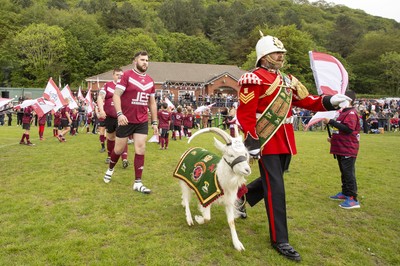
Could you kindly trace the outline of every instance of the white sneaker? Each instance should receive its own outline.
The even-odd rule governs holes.
[[[136,181],[133,186],[133,190],[136,191],[146,194],[150,194],[151,192],[151,190],[144,186],[140,181],[140,183],[136,183]]]
[[[131,144],[135,142],[134,141],[133,139],[128,139],[128,140],[127,144]]]
[[[114,169],[108,169],[106,172],[104,177],[103,180],[105,183],[109,183],[111,180],[112,175],[114,171]]]

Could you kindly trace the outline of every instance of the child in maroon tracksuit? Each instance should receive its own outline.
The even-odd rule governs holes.
[[[347,209],[360,208],[360,204],[357,199],[357,185],[355,171],[355,163],[359,148],[359,139],[360,123],[357,111],[352,105],[355,99],[355,93],[352,91],[346,91],[345,95],[352,99],[350,106],[343,109],[336,120],[326,118],[324,122],[336,128],[332,135],[332,137],[327,139],[331,144],[330,153],[336,155],[339,167],[341,173],[342,191],[333,196],[329,197],[332,199],[339,200],[345,200],[339,206],[342,208]]]
[[[39,138],[40,140],[44,140],[44,137],[43,137],[46,121],[47,114],[42,115],[44,116],[39,117],[38,121],[39,129]]]
[[[192,110],[190,106],[186,108],[183,113],[183,128],[184,136],[189,137],[191,137],[191,130],[193,127],[194,119]]]
[[[168,140],[169,135],[168,132],[170,128],[171,118],[171,113],[167,110],[168,106],[168,104],[164,102],[161,107],[157,114],[158,118],[159,126],[158,124],[160,135],[160,149],[166,149],[168,148],[169,138]]]

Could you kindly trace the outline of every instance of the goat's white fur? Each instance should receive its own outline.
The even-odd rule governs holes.
[[[246,249],[240,241],[237,234],[234,221],[236,212],[235,203],[237,199],[237,194],[238,188],[242,186],[246,181],[244,177],[250,175],[251,171],[248,158],[249,158],[248,152],[242,142],[242,138],[232,138],[226,132],[224,137],[220,134],[225,140],[229,140],[233,143],[230,145],[225,145],[214,137],[214,144],[218,150],[222,152],[222,158],[217,165],[216,171],[219,183],[224,192],[224,194],[211,204],[204,208],[199,202],[199,210],[202,215],[196,215],[195,219],[198,224],[203,224],[211,219],[211,205],[215,203],[224,205],[234,247],[239,251]],[[183,181],[179,180],[182,191],[182,204],[185,209],[186,219],[189,226],[194,225],[189,205],[191,197],[193,193],[192,189]],[[241,155],[244,156],[248,159],[237,164],[232,168],[224,159],[231,163],[236,158]],[[206,132],[213,132],[204,128],[203,130],[198,131],[189,139],[189,143],[196,135]]]

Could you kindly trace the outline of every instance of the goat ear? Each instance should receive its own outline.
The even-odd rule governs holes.
[[[217,149],[223,152],[226,145],[224,144],[216,138],[214,136],[214,144]]]

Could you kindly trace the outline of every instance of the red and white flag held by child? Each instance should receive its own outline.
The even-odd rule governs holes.
[[[171,110],[175,109],[175,107],[173,103],[168,99],[170,98],[165,97],[164,100],[167,104],[169,108],[170,106]]]
[[[80,86],[78,90],[78,95],[77,95],[79,100],[81,101],[85,101],[85,98],[82,93],[81,88]]]
[[[43,94],[44,99],[54,102],[56,106],[55,106],[54,110],[56,111],[66,104],[66,102],[64,99],[63,95],[62,95],[60,90],[54,82],[52,78],[50,78]]]
[[[309,51],[311,69],[312,69],[317,89],[319,95],[326,95],[345,94],[348,84],[348,74],[346,70],[339,60],[332,56],[328,54],[313,51]]]
[[[4,98],[0,98],[0,108],[6,105],[14,99]]]
[[[32,106],[35,112],[38,116],[39,117],[41,117],[47,113],[52,110],[56,107],[56,104],[54,102],[45,100],[43,97],[41,97],[36,99],[30,100],[26,100],[24,101],[20,104],[15,106],[16,109],[24,108],[30,106]]]
[[[328,54],[313,51],[309,51],[310,63],[316,85],[317,90],[319,95],[326,95],[345,94],[348,84],[348,74],[346,70],[339,60],[332,56]],[[311,119],[307,125],[305,129],[306,130],[311,126],[325,119],[325,118],[334,119],[337,115],[339,111],[329,111],[325,112],[317,112]]]
[[[68,99],[69,101],[69,108],[72,109],[78,108],[78,104],[76,103],[75,98],[72,93],[68,85],[66,85],[61,91],[62,96],[63,94],[64,99]]]
[[[87,113],[92,113],[94,110],[94,106],[91,95],[91,88],[90,88],[87,93],[85,98],[85,102],[87,105]]]

